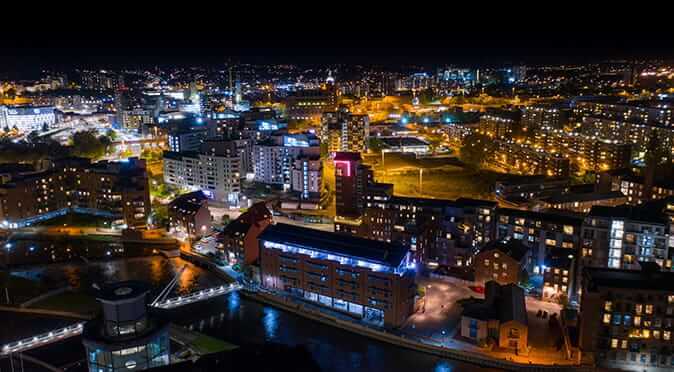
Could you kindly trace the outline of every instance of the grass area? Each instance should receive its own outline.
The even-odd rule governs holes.
[[[67,226],[90,227],[110,227],[112,220],[109,218],[77,213],[71,213],[57,217],[34,224],[37,226],[62,226],[67,225]]]
[[[499,174],[486,171],[476,171],[467,169],[457,168],[455,169],[436,169],[423,171],[421,189],[419,179],[419,171],[396,172],[395,174],[388,173],[385,175],[379,172],[376,176],[377,182],[394,183],[394,194],[403,196],[424,197],[447,199],[455,199],[461,197],[488,199],[493,199],[492,188]]]
[[[190,345],[195,349],[201,354],[206,354],[218,352],[223,351],[229,351],[238,348],[238,346],[229,343],[222,340],[218,339],[202,334],[194,340]]]
[[[0,272],[0,290],[1,298],[0,303],[5,304],[5,296],[4,291],[7,287],[10,297],[10,301],[15,304],[20,303],[36,296],[43,292],[42,287],[39,282],[24,278],[12,275],[6,272]]]
[[[30,306],[31,308],[73,312],[85,314],[95,314],[100,309],[100,305],[93,296],[84,293],[67,291],[50,297],[35,303]]]

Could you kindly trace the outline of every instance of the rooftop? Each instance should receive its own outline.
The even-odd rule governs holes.
[[[661,209],[654,208],[651,206],[633,206],[623,205],[621,206],[612,207],[602,206],[593,206],[588,215],[588,217],[600,217],[614,219],[630,219],[628,220],[660,224],[667,224],[667,217],[663,214]]]
[[[259,240],[268,241],[323,251],[327,253],[332,253],[361,258],[370,261],[392,267],[398,267],[407,253],[407,249],[398,244],[366,239],[345,235],[278,223],[269,227],[260,235]]]
[[[524,290],[515,284],[501,285],[493,281],[486,283],[485,300],[477,300],[464,306],[463,315],[473,318],[484,320],[498,319],[502,323],[512,321],[516,321],[526,325],[528,324],[524,294]]]
[[[505,215],[537,220],[561,224],[574,225],[581,225],[583,220],[582,217],[570,214],[562,214],[559,212],[552,213],[528,211],[524,210],[505,208],[499,208],[497,212],[498,215]]]
[[[601,268],[586,268],[584,272],[584,276],[587,281],[587,286],[590,291],[596,291],[599,287],[644,290],[654,290],[674,292],[674,272],[662,272],[647,263],[642,265],[642,270],[632,270]]]
[[[528,251],[527,247],[523,245],[521,241],[517,239],[510,239],[506,240],[499,240],[491,242],[481,249],[480,253],[490,251],[497,250],[519,262],[524,258]]]
[[[105,301],[120,301],[139,297],[144,295],[150,291],[149,285],[143,282],[131,280],[132,281],[127,281],[117,282],[103,286],[97,297],[99,299]]]

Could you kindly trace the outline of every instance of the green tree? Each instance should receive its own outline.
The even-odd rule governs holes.
[[[478,167],[488,160],[489,156],[493,155],[494,147],[492,139],[485,135],[475,133],[464,138],[462,146],[460,150],[460,159],[469,166]]]
[[[114,142],[118,137],[117,132],[112,129],[109,129],[106,133],[106,135],[110,140]]]
[[[96,137],[96,130],[88,130],[77,132],[71,137],[71,151],[72,155],[82,157],[94,159],[102,157],[106,154],[111,143],[110,139],[105,136]]]

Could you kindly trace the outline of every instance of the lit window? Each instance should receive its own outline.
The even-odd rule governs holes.
[[[617,348],[618,344],[618,340],[614,338],[611,341],[611,348]]]
[[[634,325],[636,326],[640,326],[641,322],[641,317],[639,316],[635,316],[634,319]]]
[[[670,340],[671,335],[670,331],[663,331],[663,339],[666,340]]]
[[[649,305],[651,304],[647,305],[646,306],[645,310],[646,314],[652,314],[653,310],[653,305]]]
[[[608,324],[610,323],[611,315],[609,313],[605,313],[603,317],[603,322],[604,324]]]
[[[639,304],[636,304],[635,306],[635,310],[636,314],[641,314],[643,309],[643,305]]]
[[[604,306],[604,310],[607,311],[611,311],[612,309],[612,302],[610,301],[606,301]]]

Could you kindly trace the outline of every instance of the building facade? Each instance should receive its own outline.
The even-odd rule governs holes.
[[[629,370],[668,371],[674,367],[674,334],[674,272],[661,272],[655,263],[646,263],[638,270],[633,270],[598,268],[589,268],[584,271],[580,315],[580,335],[579,344],[583,361],[604,367]]]
[[[70,210],[86,213],[96,213],[119,219],[130,228],[142,228],[146,226],[151,209],[147,173],[145,161],[135,158],[130,158],[124,162],[104,162],[92,163],[87,159],[71,158],[53,162],[47,170],[36,172],[5,174],[0,185],[0,220],[6,227],[21,227],[65,213]]]
[[[413,311],[416,293],[414,275],[408,250],[398,245],[282,224],[268,226],[259,237],[261,256],[261,281],[264,288],[289,294],[324,307],[347,314],[374,325],[388,327],[399,327]]]
[[[173,231],[177,233],[183,233],[192,239],[198,239],[212,233],[212,217],[208,207],[208,199],[201,190],[181,195],[169,203],[168,207],[169,231]]]

